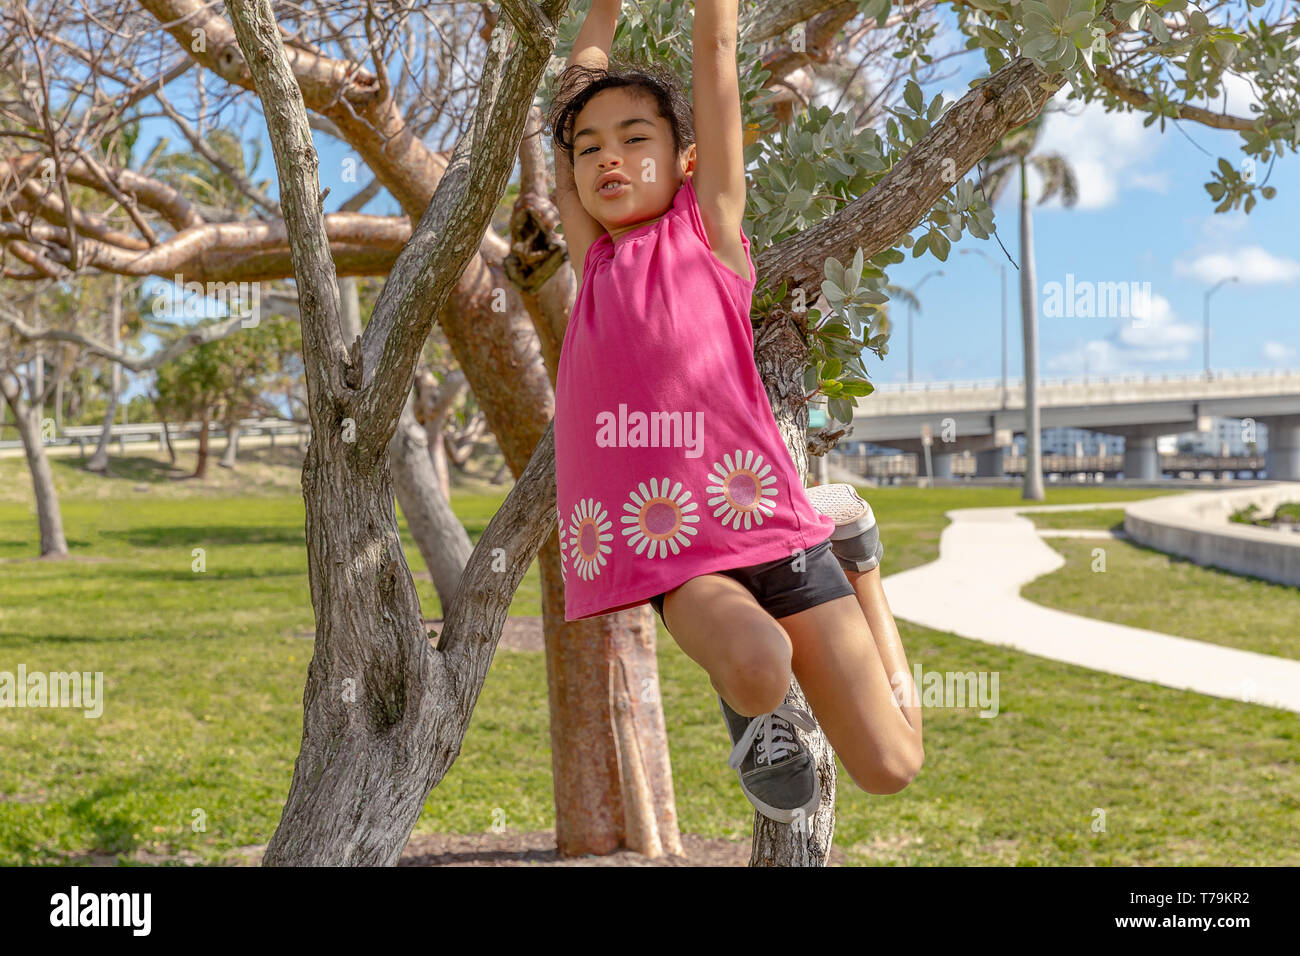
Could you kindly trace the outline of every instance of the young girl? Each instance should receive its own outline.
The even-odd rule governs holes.
[[[693,106],[684,99],[673,76],[655,70],[607,71],[621,0],[594,0],[557,87],[549,119],[555,143],[556,199],[579,289],[564,338],[558,370],[554,427],[559,531],[568,621],[651,603],[682,650],[709,673],[734,745],[730,760],[752,805],[785,824],[815,813],[822,793],[814,760],[797,729],[814,730],[811,716],[791,703],[791,675],[797,676],[817,720],[856,785],[873,794],[897,793],[913,779],[922,764],[921,715],[898,632],[880,583],[881,547],[872,510],[847,484],[805,489],[779,432],[754,361],[750,310],[756,277],[742,221],[747,193],[737,66],[737,0],[696,0],[693,29]]]

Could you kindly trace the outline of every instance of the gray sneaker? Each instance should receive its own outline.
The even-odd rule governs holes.
[[[804,820],[810,820],[821,801],[820,777],[813,754],[804,746],[794,725],[811,732],[817,728],[813,716],[791,703],[791,695],[771,713],[750,717],[736,713],[719,694],[718,699],[734,746],[727,764],[738,772],[742,790],[749,801],[764,816],[784,824],[795,822],[801,810]]]
[[[814,486],[804,490],[815,510],[832,518],[837,526],[830,536],[832,551],[845,569],[860,572],[866,572],[878,567],[884,552],[874,514],[869,503],[860,497],[854,487],[846,482]]]

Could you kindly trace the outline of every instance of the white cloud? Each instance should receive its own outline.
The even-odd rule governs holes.
[[[1270,341],[1264,344],[1263,349],[1264,358],[1272,363],[1284,364],[1293,361],[1297,354],[1297,348],[1278,342]]]
[[[1188,100],[1189,104],[1201,107],[1212,111],[1249,119],[1253,119],[1257,114],[1250,109],[1251,105],[1262,105],[1262,101],[1257,97],[1250,81],[1234,73],[1224,73],[1219,96],[1208,102],[1203,96]]]
[[[1222,242],[1231,241],[1233,235],[1244,230],[1252,221],[1242,209],[1234,209],[1221,213],[1210,213],[1201,221],[1200,232],[1203,237],[1213,242]]]
[[[1153,363],[1185,361],[1190,357],[1193,345],[1200,345],[1202,334],[1199,325],[1179,321],[1169,301],[1163,296],[1153,293],[1148,305],[1136,300],[1133,310],[1133,316],[1119,320],[1109,336],[1088,341],[1047,359],[1045,363],[1046,370],[1065,375],[1099,375],[1140,370]]]
[[[1291,282],[1300,277],[1300,261],[1276,256],[1260,246],[1244,246],[1228,252],[1218,252],[1202,255],[1190,262],[1181,259],[1175,262],[1175,273],[1191,276],[1206,282],[1216,282],[1235,275],[1241,282],[1255,284],[1278,282]]]
[[[1049,113],[1039,143],[1039,150],[1057,152],[1066,156],[1074,169],[1078,185],[1079,199],[1075,209],[1096,209],[1113,205],[1119,198],[1121,188],[1165,191],[1169,180],[1164,172],[1143,167],[1159,148],[1159,134],[1141,125],[1145,114],[1117,112],[1107,113],[1097,102],[1080,106],[1079,101],[1068,101],[1068,86],[1056,94],[1053,105],[1069,111]],[[1036,173],[1031,173],[1031,189],[1035,195],[1041,186]],[[1046,205],[1059,204],[1055,198]]]

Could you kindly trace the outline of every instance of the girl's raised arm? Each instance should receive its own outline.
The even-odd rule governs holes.
[[[571,157],[558,145],[554,152],[556,183],[556,205],[559,213],[570,260],[577,283],[581,287],[583,266],[588,249],[606,229],[583,207],[576,188]],[[575,40],[568,64],[604,70],[608,65],[608,54],[613,41],[621,8],[621,0],[592,0],[592,4]]]
[[[592,4],[575,40],[568,63],[603,69],[608,66],[608,56],[616,29],[621,7],[621,0],[592,0]]]
[[[742,120],[737,61],[738,0],[695,0],[693,31],[693,99],[696,133],[696,163],[693,181],[707,235],[715,253],[722,261],[745,262],[740,235],[740,228],[744,213],[746,188]]]

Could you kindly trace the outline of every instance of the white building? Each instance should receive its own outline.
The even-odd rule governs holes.
[[[1258,454],[1267,449],[1267,427],[1248,419],[1216,418],[1212,418],[1211,429],[1207,432],[1187,432],[1174,436],[1174,447],[1190,454],[1217,456],[1243,456],[1252,454],[1252,441]]]

